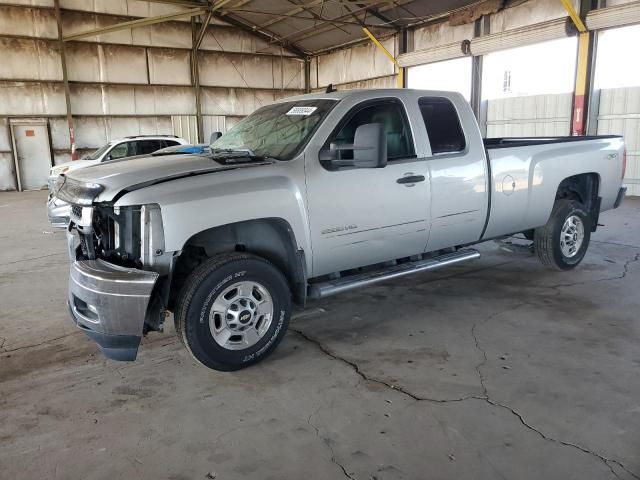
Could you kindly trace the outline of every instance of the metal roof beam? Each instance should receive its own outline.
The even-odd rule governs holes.
[[[207,28],[214,12],[210,9],[207,13],[199,31],[197,33],[194,39],[193,44],[193,48],[196,53],[199,49],[206,33]]]
[[[237,28],[255,36],[270,44],[275,43],[280,43],[284,49],[290,52],[300,58],[305,58],[308,56],[306,52],[293,43],[285,40],[281,37],[271,32],[261,30],[260,27],[249,25],[232,15],[232,11],[227,11],[223,17],[220,13],[213,14],[217,17]]]
[[[364,7],[366,12],[388,24],[393,24],[394,22],[390,19],[381,13],[376,9],[369,6],[365,5],[360,2],[354,2],[355,5],[359,7]],[[395,28],[399,29],[399,26]]]
[[[283,19],[292,14],[296,14],[306,10],[306,8],[310,8],[322,3],[326,0],[313,0],[305,4],[301,4],[297,7],[293,9],[287,11],[282,14],[283,18],[270,20],[258,26],[258,28],[263,29],[269,26],[279,22]]]
[[[312,28],[307,28],[296,31],[288,35],[283,37],[283,39],[295,42],[300,42],[300,41],[328,31],[332,28],[329,25],[329,28],[324,27]],[[394,2],[391,6],[388,5],[378,9],[380,13],[395,7],[400,7],[405,4],[409,3],[413,0],[403,0]],[[358,7],[357,9],[348,13],[330,20],[341,20],[353,14],[365,11],[367,7]],[[382,2],[375,2],[378,4],[389,4],[387,0]],[[377,28],[377,25],[371,25],[372,28]],[[363,40],[367,37],[364,37],[358,40]]]
[[[170,4],[173,5],[186,7],[188,8],[207,7],[208,5],[206,1],[190,0],[146,0],[146,1],[154,3]]]
[[[110,33],[123,30],[151,25],[181,18],[190,17],[200,15],[208,10],[207,8],[195,8],[179,12],[152,17],[149,17],[136,20],[128,21],[105,27],[102,27],[64,36],[63,40],[66,41],[75,40],[88,37]]]
[[[338,25],[347,25],[360,27],[365,26],[373,27],[377,28],[396,29],[396,27],[392,25],[367,24],[366,21],[364,25],[361,21],[330,20],[323,17],[313,18],[300,16],[298,15],[292,14],[290,15],[286,15],[286,18],[290,18],[311,21],[318,20],[323,23],[329,22]],[[267,16],[282,17],[285,15],[281,14],[251,10],[241,9],[234,9],[231,11],[224,11],[226,12],[237,13],[241,14],[242,13],[255,14]]]

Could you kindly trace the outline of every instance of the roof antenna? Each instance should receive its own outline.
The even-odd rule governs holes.
[[[326,88],[325,93],[330,93],[335,92],[338,90],[334,88],[332,83],[330,83]]]

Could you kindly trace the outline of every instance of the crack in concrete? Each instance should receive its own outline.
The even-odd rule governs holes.
[[[377,378],[371,377],[361,370],[357,363],[340,356],[329,349],[320,342],[298,329],[293,329],[290,325],[289,330],[293,331],[306,341],[314,345],[325,355],[351,368],[362,380],[380,385],[391,390],[396,391],[417,402],[423,401],[433,403],[452,403],[473,400],[483,401],[494,407],[505,409],[517,418],[524,427],[540,436],[544,440],[575,449],[592,456],[603,462],[616,478],[620,478],[612,465],[616,465],[634,478],[640,480],[640,476],[629,469],[623,464],[617,460],[611,459],[580,445],[551,437],[527,422],[522,414],[510,406],[498,402],[492,399],[485,384],[485,379],[481,370],[487,361],[486,351],[482,348],[476,334],[478,323],[474,323],[471,330],[476,349],[482,354],[483,360],[475,367],[483,391],[483,395],[469,395],[464,397],[448,399],[437,399],[420,396],[399,385],[394,385]],[[491,314],[480,324],[485,324],[495,317],[529,304],[525,302],[505,310]],[[333,453],[333,447],[327,445]],[[640,253],[635,260],[640,259]],[[311,426],[317,429],[311,422]]]
[[[475,368],[483,393],[482,398],[488,399],[489,397],[487,388],[485,384],[485,380],[481,368],[487,363],[488,359],[486,352],[480,345],[476,333],[476,328],[478,327],[479,323],[477,322],[472,325],[471,331],[471,335],[474,341],[475,347],[482,355],[482,359],[480,363],[477,364]],[[529,304],[528,302],[522,302],[514,306],[498,312],[491,314],[479,324],[483,325],[493,319],[507,312],[515,310]]]
[[[386,388],[397,391],[406,396],[411,398],[416,401],[427,401],[435,403],[443,403],[458,402],[477,397],[473,395],[449,399],[440,399],[424,397],[420,397],[407,390],[401,386],[392,384],[380,379],[368,376],[364,373],[356,363],[335,354],[328,349],[320,342],[310,337],[300,330],[289,326],[289,330],[297,334],[306,341],[315,345],[322,353],[331,358],[348,366],[363,380],[372,383],[378,384]]]
[[[628,260],[624,263],[622,272],[618,275],[612,277],[608,277],[583,281],[546,286],[538,285],[535,287],[543,288],[547,288],[555,290],[559,288],[576,286],[607,281],[617,280],[624,279],[629,273],[630,265],[640,260],[640,253],[636,253],[632,258]]]
[[[614,245],[623,247],[627,247],[636,249],[640,249],[640,246],[622,243],[615,242],[605,241],[590,240],[591,243],[605,244],[610,245]]]
[[[0,264],[0,267],[31,261],[50,257],[55,256],[64,255],[68,255],[68,253],[64,252],[60,252],[62,253],[57,253],[49,254],[41,256],[29,258],[25,258],[18,260]]]
[[[311,417],[319,411],[319,407],[316,411],[309,415],[307,419],[307,423],[314,429],[317,437],[323,440],[323,442],[329,450],[331,455],[331,459],[332,463],[336,465],[342,472],[345,477],[351,480],[356,480],[346,469],[346,467],[339,462],[336,458],[334,450],[330,443],[329,439],[321,436],[318,426],[311,422]]]
[[[635,478],[640,480],[640,477],[628,469],[619,461],[605,457],[604,456],[577,444],[554,438],[544,433],[527,422],[523,415],[510,406],[497,402],[491,398],[486,387],[481,369],[487,363],[487,355],[485,350],[481,346],[476,334],[476,329],[479,324],[475,322],[472,327],[471,332],[476,348],[482,355],[484,359],[475,367],[484,393],[482,399],[491,405],[502,408],[507,410],[517,417],[523,426],[539,435],[543,439],[576,449],[600,459],[609,469],[616,478],[621,478],[613,468],[611,464],[616,465]],[[491,315],[484,320],[481,324],[485,324],[494,318],[502,314],[516,309],[528,304],[526,301],[516,306]],[[637,254],[634,261],[640,260],[640,254]]]
[[[10,349],[3,349],[3,347],[5,338],[0,345],[0,354],[10,353],[22,350],[33,348],[40,346],[45,345],[58,340],[63,339],[70,336],[77,335],[83,332],[78,331],[75,332],[67,333],[67,334],[56,337],[50,339],[44,340],[41,342],[34,344],[27,345]]]

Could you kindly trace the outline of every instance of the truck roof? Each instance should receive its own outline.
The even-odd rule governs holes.
[[[461,95],[457,92],[448,91],[428,90],[397,88],[381,88],[377,89],[356,89],[335,91],[330,93],[320,92],[310,93],[296,96],[281,98],[274,103],[284,103],[294,101],[312,99],[328,99],[341,100],[350,97],[354,97],[358,99],[376,98],[382,95],[387,96],[389,95],[402,97],[408,94],[419,96],[440,96],[449,97]]]

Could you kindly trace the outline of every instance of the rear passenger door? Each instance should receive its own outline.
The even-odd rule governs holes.
[[[426,132],[429,145],[430,156],[426,162],[431,180],[430,214],[431,219],[429,240],[426,249],[428,251],[475,242],[480,238],[486,221],[488,208],[487,177],[487,167],[482,140],[476,121],[462,95],[450,97],[423,97],[419,99],[418,104]]]

